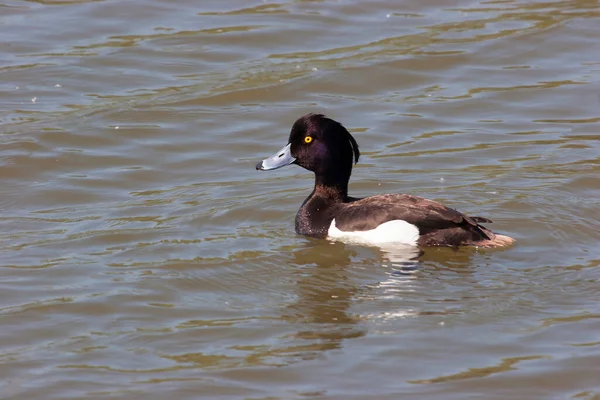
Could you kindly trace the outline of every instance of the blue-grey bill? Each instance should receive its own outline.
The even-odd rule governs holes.
[[[256,170],[273,170],[294,163],[295,159],[292,155],[290,150],[291,144],[288,144],[279,151],[272,156],[263,160],[256,165]]]

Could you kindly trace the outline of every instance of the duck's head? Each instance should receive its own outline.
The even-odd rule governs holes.
[[[317,176],[344,177],[349,177],[353,163],[357,162],[360,154],[357,142],[341,124],[320,114],[308,114],[301,117],[293,124],[287,145],[270,157],[263,160],[256,165],[256,170],[273,170],[291,164],[296,164],[306,169],[314,172]]]

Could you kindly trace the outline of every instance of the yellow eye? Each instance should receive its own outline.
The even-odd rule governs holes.
[[[305,143],[308,144],[312,142],[313,138],[310,136],[306,136],[304,139]]]

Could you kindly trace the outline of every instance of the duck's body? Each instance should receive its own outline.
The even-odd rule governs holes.
[[[321,115],[309,114],[297,120],[292,129],[289,144],[273,156],[259,163],[256,169],[267,170],[295,163],[315,172],[316,181],[314,190],[301,206],[296,216],[295,228],[298,234],[319,238],[330,238],[373,243],[398,243],[425,246],[468,246],[491,247],[507,246],[513,243],[514,239],[495,233],[478,224],[493,222],[482,217],[470,217],[432,200],[405,194],[383,194],[360,199],[349,197],[347,188],[353,161],[358,161],[359,153],[357,142],[342,125]]]
[[[490,220],[479,217],[468,217],[453,209],[446,207],[439,203],[420,197],[403,194],[389,194],[370,196],[363,199],[331,197],[329,191],[317,187],[306,200],[296,215],[296,230],[298,234],[320,238],[332,238],[363,242],[378,243],[395,242],[405,244],[425,246],[470,246],[490,247],[506,245],[512,243],[512,239],[502,235],[497,235],[479,224]]]

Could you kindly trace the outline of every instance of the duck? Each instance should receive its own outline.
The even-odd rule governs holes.
[[[469,216],[433,200],[408,194],[378,194],[362,198],[348,196],[348,187],[353,165],[359,161],[360,153],[357,141],[342,124],[322,114],[310,113],[299,118],[293,123],[287,144],[273,155],[256,164],[256,170],[268,171],[294,164],[314,173],[315,181],[313,190],[300,206],[295,219],[295,229],[297,234],[315,238],[377,244],[388,243],[427,247],[436,246],[454,247],[471,246],[489,248],[510,246],[516,241],[511,237],[495,233],[481,224],[493,223],[488,218]]]

